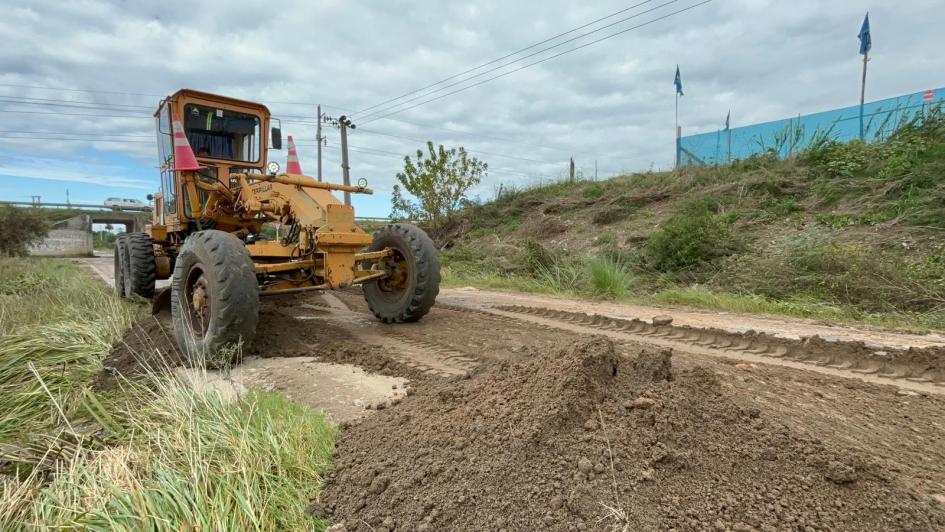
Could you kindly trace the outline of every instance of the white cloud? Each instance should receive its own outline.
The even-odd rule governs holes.
[[[693,133],[719,128],[729,108],[737,125],[853,104],[857,100],[860,64],[856,36],[864,12],[871,8],[874,42],[868,96],[879,99],[942,84],[939,29],[945,25],[945,13],[938,0],[874,5],[861,1],[716,0],[708,5],[395,116],[411,122],[470,132],[463,134],[391,120],[373,122],[363,128],[542,162],[481,155],[496,170],[481,190],[486,194],[497,184],[562,175],[571,154],[585,174],[592,174],[595,159],[603,177],[617,171],[669,167],[673,156],[673,70],[679,62],[686,90],[680,110],[684,132]],[[4,129],[133,135],[151,134],[150,112],[161,96],[184,86],[267,102],[278,115],[314,116],[314,107],[269,102],[323,102],[332,114],[364,108],[466,69],[636,2],[612,0],[583,4],[560,0],[537,2],[444,2],[399,0],[388,2],[195,2],[176,0],[155,3],[37,0],[5,7],[0,29],[6,52],[0,56],[0,82],[134,92],[147,95],[93,94],[0,87],[0,94],[147,106],[128,118],[0,113]],[[67,161],[82,156],[92,148],[134,159],[144,170],[153,166],[154,147],[146,143],[45,142],[43,147],[0,139],[0,151]],[[353,174],[367,177],[379,191],[389,190],[400,164],[398,157],[352,153]],[[421,142],[354,132],[351,144],[402,154],[411,153]],[[338,176],[338,134],[330,129],[325,164],[327,176]],[[283,128],[304,143],[313,139],[314,126],[285,123]],[[64,162],[55,175],[70,179],[113,179],[72,169]],[[300,145],[303,167],[314,174],[314,147]],[[0,104],[1,109],[34,109],[22,105]],[[696,2],[673,3],[659,13]],[[613,30],[649,19],[645,15]],[[283,163],[285,152],[274,154]]]

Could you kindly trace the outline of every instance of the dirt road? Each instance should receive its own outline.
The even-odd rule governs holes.
[[[411,386],[421,388],[454,379],[474,379],[488,368],[531,360],[601,335],[612,340],[620,357],[644,349],[673,349],[673,366],[682,372],[704,368],[716,376],[723,391],[755,406],[762,416],[814,441],[848,450],[884,467],[921,496],[945,502],[945,388],[942,384],[945,343],[940,335],[919,335],[860,328],[835,327],[804,322],[612,304],[580,302],[524,295],[473,290],[443,290],[433,311],[418,324],[382,325],[370,315],[360,292],[311,293],[263,299],[257,343],[249,355],[274,362],[307,356],[297,365],[280,362],[275,366],[304,368],[306,363],[352,364],[370,372],[408,379]],[[300,376],[290,381],[283,379],[279,390],[297,397],[319,396],[306,391],[321,386],[317,377]],[[400,401],[388,399],[378,404],[358,404],[359,408],[389,407]],[[653,315],[670,315],[672,324],[654,323]],[[344,372],[334,372],[335,386],[343,388]],[[94,269],[107,279],[107,266],[99,262]],[[816,334],[821,338],[802,338]]]

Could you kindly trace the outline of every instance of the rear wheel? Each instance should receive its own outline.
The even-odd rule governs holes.
[[[118,235],[115,242],[113,262],[113,268],[114,286],[115,290],[119,297],[125,297],[125,259],[127,243],[126,242],[126,234]]]
[[[389,248],[392,252],[392,256],[385,258],[379,266],[388,273],[385,278],[365,284],[363,288],[365,298],[373,314],[383,322],[388,323],[417,321],[425,315],[433,305],[439,290],[440,276],[440,267],[436,247],[426,233],[418,227],[408,224],[391,224],[374,233],[374,240],[367,251],[379,251]]]
[[[131,233],[126,236],[127,256],[128,260],[124,275],[124,289],[126,297],[134,295],[149,299],[154,297],[156,272],[155,265],[155,257],[152,239],[145,233]]]
[[[176,260],[172,283],[171,307],[174,332],[183,355],[194,364],[213,368],[225,366],[238,360],[241,350],[252,343],[255,336],[259,304],[258,287],[253,262],[243,242],[231,234],[222,231],[208,230],[192,234],[185,240]]]

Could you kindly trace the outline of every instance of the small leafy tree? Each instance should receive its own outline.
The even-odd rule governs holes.
[[[29,246],[42,240],[48,233],[49,226],[43,214],[36,209],[25,209],[8,206],[0,206],[0,256],[26,256]]]
[[[464,147],[446,149],[442,144],[435,148],[433,142],[427,141],[428,154],[425,156],[422,150],[417,150],[415,160],[408,156],[404,158],[405,167],[403,172],[397,174],[398,183],[394,186],[392,194],[392,217],[428,222],[434,229],[450,221],[466,199],[465,195],[468,190],[481,182],[481,178],[488,169],[488,164],[468,155]],[[417,199],[412,200],[407,194]]]

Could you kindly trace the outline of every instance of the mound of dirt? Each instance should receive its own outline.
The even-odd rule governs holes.
[[[92,386],[99,390],[116,384],[119,375],[130,378],[142,375],[146,372],[180,366],[183,360],[173,336],[169,315],[158,315],[145,318],[138,321],[126,332],[122,339],[112,346],[110,353],[103,362],[103,369],[94,382]]]
[[[715,374],[703,369],[674,371],[670,352],[641,351],[634,357],[617,356],[609,340],[597,338],[557,353],[540,354],[521,364],[496,364],[471,380],[439,384],[429,383],[415,395],[345,431],[338,442],[336,467],[321,498],[311,509],[350,530],[580,530],[584,529],[769,530],[933,529],[945,526],[945,510],[940,503],[916,496],[878,466],[845,449],[833,448],[762,418],[759,411],[724,389]]]

